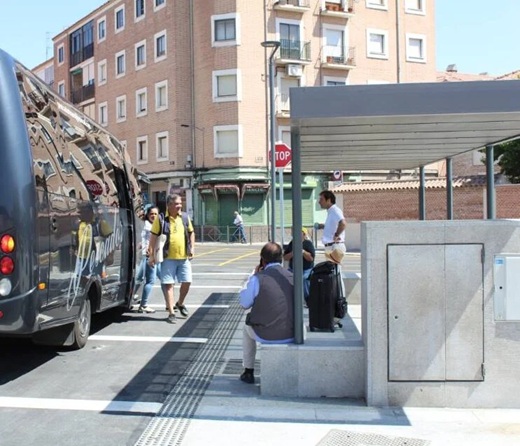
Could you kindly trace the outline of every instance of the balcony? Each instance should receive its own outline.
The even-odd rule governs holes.
[[[302,14],[310,10],[310,0],[280,0],[273,4],[273,10],[296,12]]]
[[[77,51],[72,53],[70,56],[70,66],[71,68],[90,58],[94,56],[94,44],[90,44],[86,46]]]
[[[338,49],[334,48],[336,51],[332,51],[331,47],[325,47],[324,55],[322,63],[322,68],[326,68],[345,71],[350,70],[356,67],[355,47],[350,47],[347,53],[343,55],[336,55]]]
[[[311,62],[310,49],[310,42],[303,42],[294,40],[280,39],[281,44],[279,52],[279,58],[276,59],[276,63],[279,64],[295,63],[308,64]]]
[[[323,2],[321,7],[320,14],[323,16],[338,17],[347,19],[354,16],[354,0],[343,0],[339,3],[333,2]]]
[[[95,87],[94,83],[90,83],[92,84],[82,86],[82,87],[73,90],[71,94],[71,102],[74,104],[78,104],[87,100],[94,98],[95,94]]]
[[[276,114],[276,118],[290,118],[290,97],[288,93],[282,93],[278,95],[275,100]]]

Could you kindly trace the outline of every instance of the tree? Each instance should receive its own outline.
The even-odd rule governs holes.
[[[505,174],[510,182],[516,184],[520,183],[520,139],[494,146],[494,161],[498,161],[497,163],[500,168],[500,173]],[[485,149],[481,151],[485,154]]]

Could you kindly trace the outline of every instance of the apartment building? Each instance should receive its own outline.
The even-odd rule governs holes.
[[[168,192],[182,193],[186,200],[186,207],[198,225],[230,225],[234,210],[241,210],[247,224],[264,225],[269,221],[269,94],[268,63],[272,49],[261,46],[263,41],[279,41],[280,45],[274,54],[275,136],[290,146],[290,112],[289,89],[293,87],[406,82],[432,82],[436,80],[435,59],[434,0],[138,0],[110,0],[54,38],[54,88],[99,122],[125,143],[133,163],[149,177],[150,184],[145,185],[150,200],[162,204]],[[331,172],[307,172],[303,182],[304,224],[315,222],[317,192],[328,184]],[[290,169],[285,169],[285,224],[291,225]],[[358,177],[360,172],[348,172],[348,166],[337,166],[346,171],[345,179]]]

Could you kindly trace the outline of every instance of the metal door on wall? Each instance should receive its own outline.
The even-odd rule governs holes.
[[[388,269],[388,381],[482,381],[484,356],[483,341],[483,289],[482,244],[441,244],[437,245],[391,245],[387,247]]]

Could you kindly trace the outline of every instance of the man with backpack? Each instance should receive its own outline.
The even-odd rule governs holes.
[[[161,283],[168,312],[167,322],[172,323],[176,322],[174,311],[178,309],[182,316],[187,317],[189,313],[184,303],[192,281],[191,260],[194,254],[195,237],[193,227],[188,215],[182,212],[182,198],[176,194],[167,196],[166,202],[167,210],[166,215],[161,214],[154,220],[151,230],[149,264],[154,266],[159,236],[164,234],[166,239],[163,248],[163,260],[161,266]],[[174,285],[176,281],[180,284],[178,300],[174,306]]]

